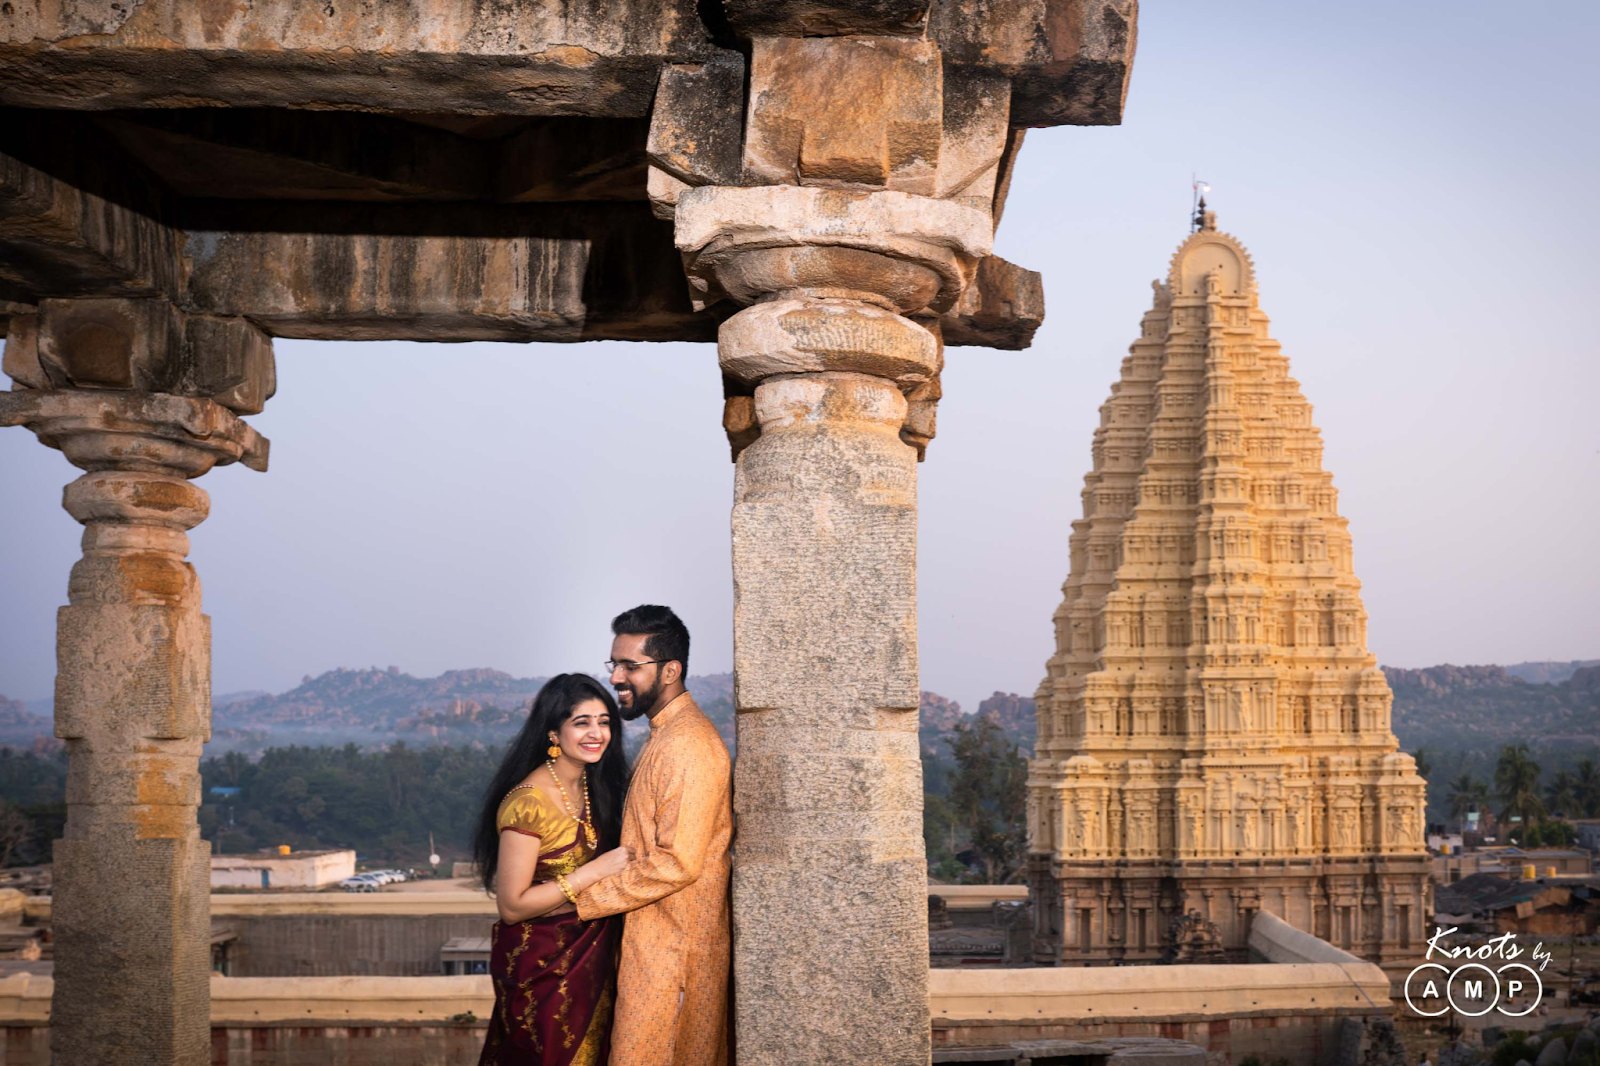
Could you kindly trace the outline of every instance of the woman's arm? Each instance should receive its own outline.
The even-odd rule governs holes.
[[[541,839],[512,829],[503,829],[500,834],[500,851],[495,883],[495,898],[500,919],[509,924],[544,915],[570,905],[556,883],[533,884],[534,874],[540,852]]]
[[[496,882],[496,903],[501,920],[508,923],[522,921],[548,914],[571,910],[572,906],[557,883],[532,884],[542,842],[539,838],[509,828],[500,833],[500,851]],[[574,895],[609,874],[621,869],[626,863],[630,854],[627,848],[618,848],[597,857],[565,877]]]

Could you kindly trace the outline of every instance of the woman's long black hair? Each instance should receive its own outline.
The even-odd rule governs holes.
[[[623,746],[623,723],[612,695],[600,683],[585,674],[569,673],[551,678],[536,695],[526,720],[486,790],[474,842],[474,855],[484,887],[491,892],[498,865],[500,836],[497,824],[498,809],[508,792],[548,759],[549,734],[558,732],[578,704],[590,700],[600,700],[611,719],[611,741],[599,762],[585,767],[600,851],[617,847],[620,836],[622,807],[628,781],[628,768]],[[574,795],[572,802],[581,804],[581,799]]]

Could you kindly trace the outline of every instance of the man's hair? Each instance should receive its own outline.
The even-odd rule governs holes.
[[[687,677],[690,639],[686,626],[670,608],[657,605],[641,605],[617,615],[612,622],[613,635],[646,635],[644,651],[651,659],[664,662],[674,660],[680,662]]]

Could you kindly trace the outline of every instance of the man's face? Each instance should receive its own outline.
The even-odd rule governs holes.
[[[622,634],[615,637],[611,648],[611,659],[616,663],[609,680],[616,693],[621,716],[626,720],[634,720],[654,709],[660,696],[662,664],[649,661],[651,657],[643,649],[648,639],[648,635]]]

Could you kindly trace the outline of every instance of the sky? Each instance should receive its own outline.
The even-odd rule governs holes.
[[[1373,653],[1395,667],[1600,657],[1600,350],[1590,312],[1599,288],[1600,5],[1575,1],[1530,5],[1432,0],[1303,4],[1145,0],[1123,126],[1030,131],[1015,177],[995,251],[1044,275],[1047,318],[1030,351],[949,350],[937,434],[920,469],[920,653],[922,685],[972,708],[994,690],[1032,694],[1043,673],[1097,413],[1171,254],[1187,233],[1191,175],[1209,181],[1220,225],[1252,251],[1263,307],[1311,404],[1354,542]],[[190,535],[213,629],[213,691],[283,691],[328,668],[392,665],[421,677],[452,668],[491,667],[522,676],[601,669],[613,614],[642,601],[674,605],[693,632],[692,673],[731,669],[730,460],[720,424],[720,381],[712,345],[328,343],[277,341],[278,395],[250,422],[273,441],[269,474],[227,466],[204,476],[212,516]],[[0,432],[0,694],[34,700],[52,690],[54,625],[82,530],[58,505],[76,470],[21,429]]]

